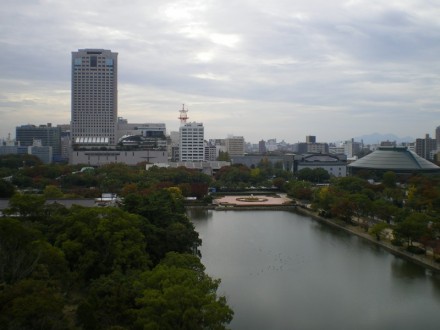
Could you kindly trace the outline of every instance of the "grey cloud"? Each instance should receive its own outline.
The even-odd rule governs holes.
[[[250,122],[247,126],[258,127],[248,131],[243,127],[243,134],[250,134],[248,140],[258,140],[257,132],[265,126],[264,114],[268,112],[280,118],[279,122],[271,118],[271,124],[284,139],[298,140],[303,128],[295,133],[290,123],[301,121],[302,125],[314,125],[313,130],[321,131],[330,120],[338,121],[335,134],[352,134],[358,120],[362,119],[364,128],[376,127],[381,118],[404,113],[404,118],[399,118],[399,127],[390,127],[391,130],[422,132],[436,121],[436,109],[440,103],[438,89],[440,65],[437,60],[440,44],[440,32],[430,1],[419,0],[412,4],[387,4],[380,2],[353,2],[350,7],[343,1],[299,1],[277,0],[273,2],[247,1],[196,1],[186,2],[166,1],[84,1],[70,2],[9,1],[0,5],[0,72],[3,86],[8,85],[11,93],[24,95],[34,88],[34,94],[51,95],[51,106],[43,102],[33,105],[25,105],[7,100],[0,104],[0,110],[22,109],[31,113],[29,107],[62,109],[64,118],[69,119],[69,95],[55,96],[50,93],[56,85],[68,90],[70,82],[70,52],[80,48],[96,47],[110,49],[119,53],[119,85],[135,86],[129,100],[119,100],[126,112],[132,114],[140,108],[156,107],[150,113],[165,113],[172,118],[185,97],[197,105],[195,111],[206,116],[196,119],[210,124],[219,118],[212,116],[221,112],[222,123],[241,135],[235,115],[239,113]],[[215,36],[234,36],[238,41],[230,45],[215,41]],[[414,124],[416,115],[428,119],[426,123]],[[3,122],[0,126],[0,138],[6,128]],[[207,54],[206,60],[198,58],[200,54]],[[23,80],[27,85],[13,84]],[[385,131],[387,121],[380,123]],[[145,92],[152,100],[144,99]],[[179,12],[180,5],[186,12]]]

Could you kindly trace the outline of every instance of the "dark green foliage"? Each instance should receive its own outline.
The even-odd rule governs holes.
[[[1,218],[0,223],[0,283],[14,283],[29,276],[35,269],[40,259],[41,249],[39,239],[41,235],[38,231],[25,227],[17,219]]]
[[[153,262],[156,263],[163,258],[168,251],[172,251],[184,253],[191,253],[196,251],[201,242],[197,233],[194,229],[194,226],[184,214],[183,199],[173,193],[171,188],[161,190],[146,196],[135,195],[133,194],[126,196],[123,207],[126,211],[143,216],[145,220],[142,224],[142,230],[148,241],[151,241],[147,248]]]
[[[31,279],[26,279],[6,287],[0,291],[0,329],[51,329],[55,330],[62,329],[68,329],[68,323],[63,312],[65,302],[61,292],[58,287],[47,281]]]
[[[426,250],[417,246],[409,245],[411,246],[408,246],[406,250],[411,253],[421,255],[426,253]]]
[[[38,157],[30,155],[25,155],[7,154],[9,155],[4,155],[0,156],[0,167],[2,167],[12,169],[17,169],[24,166],[30,167],[32,166],[41,165],[42,163],[38,158]]]
[[[219,280],[213,280],[204,273],[204,268],[196,254],[201,242],[192,224],[184,213],[183,197],[179,189],[172,187],[145,195],[133,194],[128,196],[125,206],[130,212],[117,208],[87,208],[74,206],[69,209],[57,204],[45,205],[43,196],[18,194],[13,196],[9,213],[14,214],[15,218],[0,217],[0,329],[72,329],[76,326],[85,329],[143,329],[149,326],[182,324],[182,329],[223,329],[233,316],[224,297],[216,296]],[[151,291],[156,293],[167,310],[165,314],[151,299]]]
[[[212,279],[204,273],[204,267],[197,256],[186,254],[180,254],[172,252],[167,254],[165,258],[151,271],[124,273],[116,272],[93,281],[87,296],[80,304],[77,311],[77,322],[85,329],[107,329],[113,327],[136,329],[224,329],[226,324],[231,321],[233,312],[226,304],[225,297],[217,297],[216,292],[220,281]]]
[[[432,219],[425,214],[421,213],[412,213],[405,219],[401,222],[397,224],[394,230],[395,233],[398,238],[407,239],[408,245],[412,245],[412,242],[419,239],[425,235],[429,235],[429,231],[428,226],[429,223]]]
[[[150,272],[142,273],[140,286],[143,286],[142,295],[136,299],[137,307],[135,313],[137,318],[136,325],[145,329],[186,329],[190,330],[205,329],[224,329],[224,325],[232,320],[233,312],[226,304],[225,298],[215,296],[220,281],[212,279],[204,273],[204,268],[197,257],[190,255],[179,255],[171,252],[163,261]]]
[[[127,213],[115,208],[90,208],[74,207],[69,215],[64,219],[63,224],[57,237],[56,244],[63,252],[71,270],[82,280],[86,282],[100,276],[109,274],[116,270],[125,272],[131,269],[147,269],[149,264],[149,257],[146,251],[146,242],[145,237],[140,230],[141,224],[139,217]]]
[[[357,177],[344,177],[342,178],[335,178],[332,180],[332,184],[337,188],[350,193],[355,193],[360,192],[364,189],[369,186],[369,182],[365,180]]]
[[[116,271],[106,276],[102,276],[91,283],[86,297],[79,305],[77,311],[77,322],[85,329],[105,329],[114,326],[126,326],[132,329],[135,319],[133,312],[135,305],[135,299],[142,293],[138,286],[140,272],[136,272],[124,274],[119,271]]]
[[[291,181],[285,185],[285,189],[289,196],[290,196],[296,199],[302,200],[306,200],[311,201],[313,197],[313,190],[312,185],[310,182],[306,181],[301,181],[293,180],[295,181]]]
[[[218,161],[225,161],[230,162],[231,160],[228,152],[225,152],[220,150],[219,153],[218,157],[217,158]]]
[[[12,214],[17,214],[23,217],[33,219],[35,220],[42,216],[44,208],[45,200],[44,196],[40,195],[30,195],[22,194],[18,193],[18,194],[13,195],[9,201],[10,208],[5,212]]]
[[[314,183],[323,183],[328,182],[329,178],[330,180],[330,175],[325,169],[321,168],[305,168],[300,170],[297,174],[298,181],[299,180],[303,180],[308,181]]]
[[[15,189],[14,185],[10,182],[2,179],[0,177],[0,198],[9,198],[15,193]]]

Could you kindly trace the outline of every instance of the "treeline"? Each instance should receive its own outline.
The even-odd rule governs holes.
[[[428,247],[432,250],[437,260],[440,256],[440,175],[412,175],[408,177],[399,177],[393,172],[386,172],[379,183],[372,183],[365,179],[357,177],[332,178],[328,186],[317,187],[309,182],[295,181],[288,183],[285,187],[291,197],[301,200],[309,204],[323,216],[361,225],[378,239],[381,239],[388,229],[392,230],[394,236],[393,243],[397,245],[406,245],[411,252],[424,253]]]
[[[178,188],[164,188],[145,194],[127,194],[122,208],[87,208],[76,206],[68,209],[58,204],[47,204],[44,196],[16,194],[10,199],[10,207],[0,219],[0,329],[223,329],[231,321],[233,314],[224,297],[217,295],[219,280],[212,279],[205,272],[197,252],[201,242],[192,224],[184,213],[183,196]]]
[[[259,164],[250,168],[241,164],[236,164],[222,168],[212,177],[195,170],[184,168],[165,168],[153,167],[146,171],[145,164],[130,166],[123,164],[109,164],[96,168],[86,167],[79,165],[43,164],[34,156],[9,155],[0,157],[0,177],[5,179],[0,181],[0,198],[7,198],[12,196],[16,190],[26,190],[43,194],[47,198],[95,198],[106,192],[111,192],[123,196],[132,193],[146,194],[157,189],[172,187],[178,187],[185,197],[196,197],[200,199],[206,196],[209,187],[214,187],[218,190],[225,188],[229,190],[241,190],[253,187],[274,187],[282,190],[285,183],[294,180],[317,182],[329,182],[330,176],[325,170],[320,168],[314,169],[305,168],[294,174],[289,171],[285,171],[281,162],[273,164],[266,158],[262,159]]]
[[[206,195],[212,178],[198,171],[184,168],[162,168],[154,167],[146,172],[144,163],[136,166],[130,166],[123,164],[110,164],[95,168],[78,165],[56,164],[43,164],[34,156],[8,155],[0,157],[0,198],[10,198],[16,190],[40,193],[47,198],[93,198],[100,197],[102,193],[111,192],[123,196],[133,193],[147,194],[163,188],[178,187],[184,196],[192,196],[200,198]]]

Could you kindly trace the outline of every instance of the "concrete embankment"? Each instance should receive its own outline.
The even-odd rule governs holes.
[[[413,254],[407,251],[403,248],[392,245],[390,242],[382,240],[380,241],[377,240],[364,231],[359,227],[347,225],[342,225],[335,222],[331,220],[321,217],[314,212],[310,210],[299,207],[295,209],[299,213],[310,216],[318,221],[322,222],[334,227],[341,229],[364,239],[383,248],[393,254],[406,260],[407,260],[431,270],[435,272],[440,272],[440,263],[437,262],[431,257],[423,255],[419,255]]]

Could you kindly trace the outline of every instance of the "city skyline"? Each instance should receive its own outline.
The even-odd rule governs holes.
[[[27,124],[65,124],[70,122],[70,59],[72,51],[85,48],[110,49],[119,54],[119,115],[133,122],[164,122],[168,132],[179,130],[178,110],[184,102],[189,108],[189,121],[204,123],[206,139],[239,135],[252,142],[272,138],[293,143],[304,140],[306,135],[316,135],[319,141],[337,141],[372,133],[391,133],[400,137],[432,135],[439,122],[440,101],[437,53],[440,46],[440,26],[436,23],[440,8],[427,1],[414,1],[410,3],[371,1],[296,1],[278,0],[265,4],[255,1],[151,1],[147,4],[136,0],[129,5],[115,1],[76,2],[28,1],[0,3],[0,41],[2,48],[0,55],[0,139],[15,133],[15,127]]]

